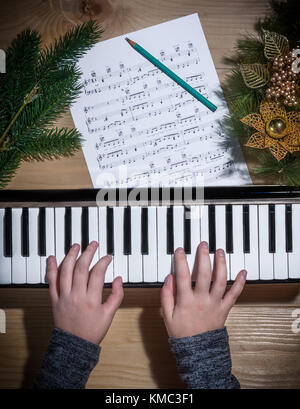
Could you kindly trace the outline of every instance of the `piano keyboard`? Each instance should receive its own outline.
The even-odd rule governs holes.
[[[26,200],[20,205],[19,201],[25,192],[12,191],[0,192],[0,232],[3,242],[0,248],[0,286],[46,286],[46,260],[49,255],[55,255],[59,264],[73,243],[79,243],[83,252],[89,242],[95,240],[99,242],[99,248],[93,260],[92,266],[105,254],[112,254],[112,260],[106,273],[105,282],[108,287],[116,276],[122,276],[125,286],[158,286],[162,284],[167,274],[173,271],[173,254],[177,247],[184,247],[190,268],[192,272],[196,250],[200,241],[207,241],[212,262],[216,249],[221,248],[225,250],[228,272],[228,282],[232,282],[242,268],[248,271],[247,282],[291,282],[300,281],[300,195],[294,191],[267,192],[247,187],[239,190],[222,188],[222,199],[218,199],[217,188],[205,189],[210,198],[201,205],[194,203],[165,205],[161,203],[149,206],[142,205],[122,206],[121,202],[116,206],[105,205],[97,206],[90,198],[95,196],[95,190],[63,192],[26,192]],[[65,202],[69,196],[72,203]],[[214,191],[216,198],[212,198]],[[38,199],[35,204],[34,197]]]

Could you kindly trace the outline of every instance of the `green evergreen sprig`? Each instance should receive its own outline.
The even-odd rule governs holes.
[[[6,73],[0,75],[0,188],[4,188],[14,175],[23,160],[41,160],[57,158],[70,155],[80,148],[81,134],[75,129],[57,128],[52,126],[64,112],[65,113],[81,92],[82,86],[80,80],[81,74],[76,65],[79,58],[97,42],[103,32],[96,21],[89,21],[73,28],[50,45],[42,48],[41,34],[34,30],[26,29],[16,37],[6,51]]]

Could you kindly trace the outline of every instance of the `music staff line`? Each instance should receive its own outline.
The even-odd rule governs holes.
[[[86,114],[90,111],[104,107],[109,105],[109,106],[113,105],[117,103],[122,103],[129,102],[137,100],[142,100],[143,98],[150,97],[153,92],[160,91],[166,88],[172,87],[179,90],[180,99],[181,98],[189,93],[184,90],[175,83],[170,81],[171,82],[164,83],[155,87],[147,88],[147,86],[144,90],[136,92],[132,94],[126,95],[123,97],[115,98],[107,101],[92,105],[86,106],[82,109]],[[207,82],[193,87],[201,93],[207,90]]]
[[[162,105],[163,103],[162,99],[159,97],[151,101],[136,105],[132,107],[126,108],[121,108],[120,110],[112,111],[107,114],[96,116],[86,118],[86,124],[88,128],[91,123],[101,121],[107,122],[109,117],[116,116],[122,116],[129,114],[131,115],[123,121],[120,122],[125,123],[137,121],[143,118],[149,118],[158,116],[165,112],[174,112],[180,108],[195,102],[194,98],[188,99],[182,102],[172,103],[167,106],[145,112],[138,115],[134,115],[134,111],[144,110],[145,108],[154,107],[156,101],[161,101]],[[170,99],[175,97],[175,94],[169,94],[166,98]]]
[[[139,130],[140,134],[150,134],[154,132],[167,130],[174,129],[178,126],[181,126],[187,124],[192,124],[202,120],[202,113],[208,116],[211,114],[207,111],[200,111],[198,107],[195,111],[195,114],[185,117],[181,118],[181,113],[176,114],[178,120],[160,124],[154,127],[151,127],[144,130],[140,131]],[[101,133],[105,131],[110,130],[116,127],[120,127],[126,123],[126,120],[117,120],[109,124],[101,127],[91,128],[86,124],[88,127],[87,131],[91,134],[96,133]],[[220,115],[223,111],[221,108],[219,112]],[[119,130],[118,132],[123,132]]]
[[[131,136],[133,135],[126,136],[120,139],[117,138],[109,141],[103,141],[103,143],[96,143],[95,146],[96,150],[103,149],[107,149],[118,146],[118,147],[125,146],[125,140],[126,142],[126,149],[127,153],[131,151],[135,151],[150,146],[158,146],[163,143],[171,140],[174,142],[181,138],[183,142],[183,145],[189,145],[192,143],[199,141],[207,141],[212,136],[207,134],[199,136],[199,132],[204,132],[208,128],[213,129],[215,125],[209,122],[208,123],[198,126],[181,130],[171,134],[164,135],[156,134],[150,139],[138,143],[134,142],[135,138]],[[110,154],[102,153],[102,159],[106,158]],[[190,135],[196,135],[191,138],[185,139]],[[217,132],[218,136],[222,137],[221,132]],[[133,141],[130,145],[128,141]],[[217,140],[214,138],[215,142]]]
[[[143,186],[147,185],[151,180],[151,187],[160,186],[161,180],[163,176],[163,172],[168,171],[169,186],[176,185],[184,180],[185,182],[192,181],[191,179],[200,175],[204,176],[206,183],[210,181],[214,180],[218,178],[222,175],[224,171],[234,166],[234,160],[229,160],[221,164],[215,165],[208,168],[198,169],[195,171],[190,171],[183,170],[171,173],[176,176],[171,180],[168,168],[165,166],[158,169],[155,174],[147,171],[139,173],[118,181],[118,185],[126,184],[126,185],[130,184],[131,186],[138,187],[139,185]],[[106,187],[114,187],[114,182],[106,181]],[[156,177],[160,183],[156,186],[155,182]],[[140,182],[137,186],[136,181]],[[143,180],[148,182],[144,183],[143,184]],[[218,173],[218,176],[215,174]]]
[[[88,91],[84,86],[84,91],[85,95],[89,96],[90,95],[103,93],[105,91],[119,88],[124,85],[128,86],[132,86],[137,82],[144,79],[153,77],[162,73],[158,68],[154,68],[145,73],[138,76],[130,77],[126,79],[107,85],[101,86],[96,87]],[[189,61],[182,63],[178,64],[174,64],[169,67],[172,71],[175,68],[179,69],[183,68],[188,67],[193,63],[198,64],[200,60],[198,57]],[[196,75],[191,76],[185,77],[185,82],[191,82],[195,80]],[[202,80],[203,73],[197,75]]]
[[[109,153],[104,157],[111,160],[113,158],[120,158],[110,162],[109,164],[103,165],[102,163],[104,156],[99,154],[97,157],[98,164],[100,169],[111,169],[116,166],[125,165],[129,165],[136,162],[140,160],[144,160],[149,157],[155,156],[159,154],[176,150],[178,148],[183,148],[185,144],[179,143],[173,143],[157,148],[153,149],[144,150],[144,152],[139,152],[135,154],[131,154],[128,158],[129,149],[119,150]],[[216,148],[213,153],[210,151],[191,158],[190,160],[190,164],[195,163],[199,163],[204,159],[206,162],[209,157],[210,162],[213,158],[217,151],[218,152],[217,157],[219,157],[221,152],[227,151],[221,148]],[[207,135],[199,138],[200,141],[205,140],[213,139],[213,135]],[[121,159],[125,156],[125,159]],[[211,156],[206,156],[209,154]]]
[[[85,87],[90,84],[105,82],[105,80],[114,77],[122,77],[123,74],[130,73],[134,71],[140,72],[144,69],[153,65],[147,61],[125,68],[124,63],[120,62],[120,69],[112,72],[110,67],[106,67],[106,74],[102,75],[96,75],[95,71],[91,71],[91,78],[87,79],[84,79],[83,83]],[[190,57],[192,53],[193,54],[198,52],[196,48],[188,48],[190,49],[185,49],[181,51],[170,54],[165,54],[162,50],[163,57],[161,53],[161,58],[157,58],[162,62],[166,62],[168,61],[172,62],[177,57],[186,56]]]

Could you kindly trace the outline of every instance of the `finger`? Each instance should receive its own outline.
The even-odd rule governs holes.
[[[111,293],[105,303],[103,304],[106,309],[112,318],[119,307],[124,297],[124,293],[122,281],[122,277],[118,276],[120,277],[115,278],[112,284],[112,289]]]
[[[230,289],[225,295],[222,302],[225,308],[228,312],[232,307],[233,306],[240,295],[244,287],[246,281],[247,271],[243,270],[241,271],[240,271],[234,283]]]
[[[169,274],[166,278],[163,286],[161,292],[161,305],[164,318],[168,321],[172,319],[174,309],[175,305],[174,288],[175,283],[174,282],[174,278],[172,274]]]
[[[218,249],[216,252],[214,260],[215,260],[214,268],[213,273],[213,282],[211,290],[211,295],[217,299],[221,299],[224,295],[226,289],[227,281],[227,274],[226,259],[225,254],[223,249]]]
[[[77,257],[79,253],[80,248],[80,244],[73,244],[73,245],[59,267],[59,271],[60,293],[63,294],[69,293],[72,290],[73,273],[76,262]]]
[[[111,255],[106,255],[99,260],[92,269],[89,279],[88,284],[88,294],[92,297],[99,298],[99,301],[101,304],[102,300],[102,293],[104,282],[106,270],[112,259]]]
[[[195,290],[200,293],[208,293],[210,289],[211,281],[212,277],[211,264],[209,253],[208,243],[204,241],[199,244],[197,251],[197,263],[196,267],[197,271],[196,278]]]
[[[184,297],[192,296],[191,277],[187,260],[186,255],[183,248],[177,248],[174,255],[175,265],[176,288],[176,293],[179,301]]]
[[[50,295],[52,302],[56,302],[58,300],[59,296],[59,285],[58,278],[59,280],[58,273],[57,262],[55,257],[53,256],[49,256],[47,260],[47,280],[49,284],[49,289]]]
[[[92,261],[95,253],[98,247],[98,243],[96,241],[92,241],[86,248],[85,250],[78,259],[75,266],[73,278],[73,282],[72,291],[76,291],[85,292],[87,291],[87,287],[89,276],[89,268]]]

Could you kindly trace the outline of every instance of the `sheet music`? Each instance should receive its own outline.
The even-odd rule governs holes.
[[[252,183],[244,159],[238,166],[228,149],[221,147],[225,137],[218,128],[217,121],[229,112],[214,93],[220,89],[218,77],[205,39],[198,15],[194,14],[98,43],[78,62],[83,75],[84,88],[79,98],[71,107],[71,111],[75,125],[85,139],[82,146],[94,187],[195,186],[203,175],[205,185],[238,185]],[[131,47],[125,40],[126,36],[138,43],[217,106],[217,110],[213,113],[158,69]]]

